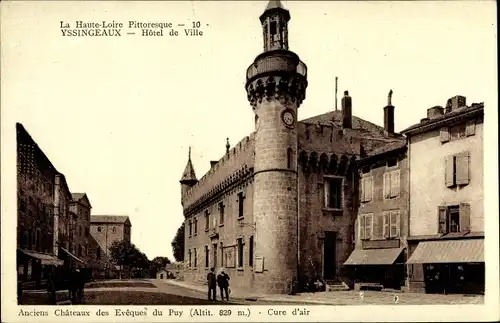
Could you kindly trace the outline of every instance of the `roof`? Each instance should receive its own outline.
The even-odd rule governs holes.
[[[370,157],[373,156],[380,155],[393,151],[407,147],[406,146],[406,140],[400,140],[396,141],[390,142],[369,152],[368,156]]]
[[[352,118],[352,129],[357,135],[361,137],[384,138],[390,139],[399,138],[403,138],[399,133],[395,133],[393,137],[389,137],[385,135],[384,128],[380,126],[360,118],[353,115]],[[323,123],[332,123],[336,124],[341,128],[343,114],[341,110],[337,110],[333,111],[330,111],[326,113],[302,120],[300,122],[312,124]]]
[[[282,5],[281,1],[277,0],[270,0],[267,5],[266,10],[277,9],[277,8],[284,9],[283,5]]]
[[[428,119],[422,122],[413,125],[403,130],[402,133],[409,135],[416,133],[433,130],[433,129],[441,126],[445,123],[450,122],[458,118],[465,117],[472,114],[473,115],[482,111],[484,111],[484,103],[474,103],[468,107],[459,108],[453,111],[446,113],[441,116],[432,119]]]
[[[84,199],[86,200],[86,202],[90,208],[92,207],[89,200],[87,195],[85,194],[87,193],[73,193],[71,194],[72,198],[72,202],[78,203],[83,201],[81,200]]]
[[[128,216],[108,215],[92,215],[90,221],[92,223],[121,223],[125,224],[127,221],[130,225],[130,220]]]
[[[181,183],[184,182],[197,182],[197,180],[193,165],[192,166],[191,155],[191,147],[189,147],[188,161],[180,181]]]

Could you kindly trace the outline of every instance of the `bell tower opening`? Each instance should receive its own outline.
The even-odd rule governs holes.
[[[260,18],[263,27],[264,47],[264,51],[279,50],[288,50],[288,28],[287,24],[290,19],[290,15],[288,10],[284,9],[280,1],[270,1],[265,11]]]

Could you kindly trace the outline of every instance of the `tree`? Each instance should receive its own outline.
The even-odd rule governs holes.
[[[165,268],[167,264],[170,264],[171,262],[169,258],[167,257],[157,256],[159,257],[155,257],[150,263],[151,276],[154,277],[158,271]]]
[[[185,234],[185,226],[184,221],[180,227],[179,227],[175,236],[171,243],[173,251],[173,254],[176,261],[180,262],[184,260],[184,256]]]
[[[149,260],[146,255],[139,250],[135,245],[127,241],[117,241],[112,244],[110,248],[111,258],[114,263],[122,267],[124,266],[128,267],[132,269],[149,269],[150,264]]]

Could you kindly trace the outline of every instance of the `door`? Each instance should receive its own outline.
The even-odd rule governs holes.
[[[323,262],[323,278],[326,280],[331,280],[336,278],[336,232],[325,232],[324,244],[323,257],[324,257]]]

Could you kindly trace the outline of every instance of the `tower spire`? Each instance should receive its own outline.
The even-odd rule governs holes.
[[[189,146],[188,155],[188,160],[180,182],[183,184],[193,185],[198,181],[196,177],[195,171],[191,160],[191,146]]]

